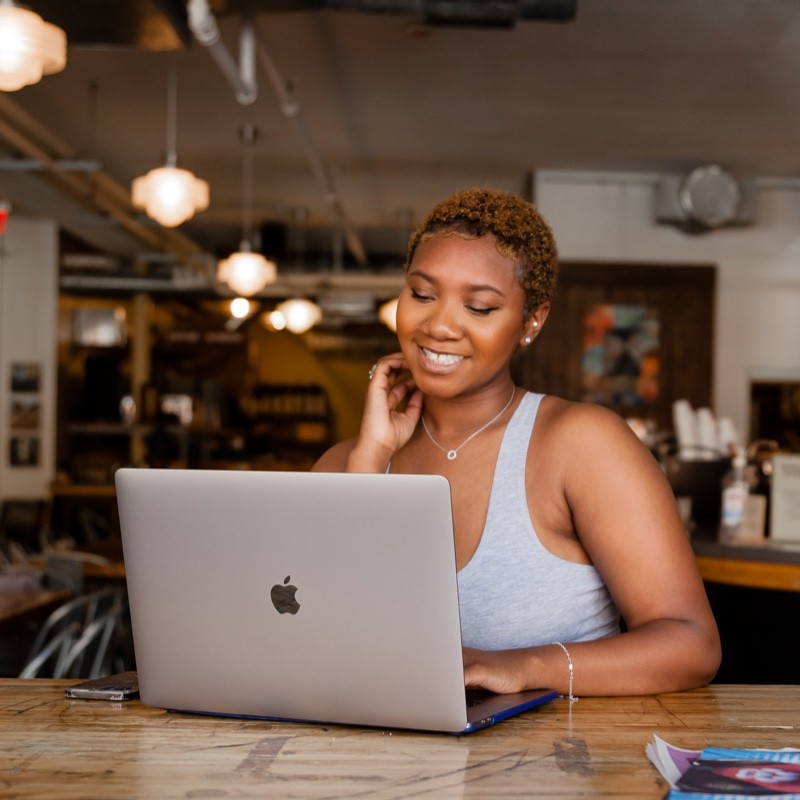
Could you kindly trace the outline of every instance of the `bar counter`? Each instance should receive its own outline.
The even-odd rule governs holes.
[[[727,544],[719,541],[718,532],[705,529],[693,533],[691,540],[697,563],[704,580],[734,586],[789,592],[800,592],[800,542],[777,543],[768,538],[761,544]]]
[[[212,797],[349,798],[468,798],[555,797],[662,798],[668,788],[645,756],[645,745],[655,733],[677,746],[700,749],[706,745],[780,748],[800,745],[800,689],[796,686],[751,686],[717,685],[689,692],[642,697],[582,698],[573,705],[562,699],[472,735],[462,736],[172,714],[134,701],[122,703],[64,699],[63,689],[70,681],[0,679],[0,796],[19,798],[208,798]]]

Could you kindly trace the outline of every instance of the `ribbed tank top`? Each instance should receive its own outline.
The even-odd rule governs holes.
[[[547,551],[539,540],[531,521],[526,495],[525,478],[528,447],[542,394],[526,393],[507,426],[498,455],[484,530],[475,554],[458,575],[463,645],[490,650],[526,647],[559,641],[572,642],[603,638],[619,632],[619,614],[595,566],[569,562]]]

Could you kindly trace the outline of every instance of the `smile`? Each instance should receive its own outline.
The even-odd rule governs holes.
[[[454,354],[442,353],[438,353],[423,347],[422,346],[421,350],[426,359],[427,359],[434,364],[441,366],[452,366],[462,361],[464,357]]]

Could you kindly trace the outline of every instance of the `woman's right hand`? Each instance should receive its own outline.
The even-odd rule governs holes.
[[[423,399],[409,371],[403,354],[399,352],[380,358],[373,367],[365,402],[365,408],[357,441],[348,458],[348,470],[364,472],[385,471],[395,453],[409,441],[419,421]]]

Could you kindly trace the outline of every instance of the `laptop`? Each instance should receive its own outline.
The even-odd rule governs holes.
[[[553,699],[557,694],[549,689],[512,695],[486,694],[468,703],[464,683],[450,489],[445,477],[433,476],[122,468],[115,476],[140,696],[144,704],[182,712],[459,733],[475,731]]]

